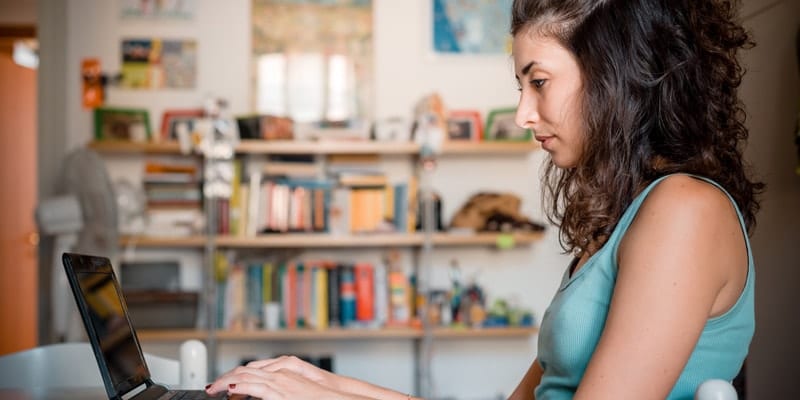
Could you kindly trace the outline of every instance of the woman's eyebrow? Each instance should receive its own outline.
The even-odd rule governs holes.
[[[522,77],[528,74],[530,70],[534,65],[539,64],[535,61],[530,61],[529,63],[524,66],[521,70]],[[519,80],[519,76],[514,76],[518,79],[516,80]]]

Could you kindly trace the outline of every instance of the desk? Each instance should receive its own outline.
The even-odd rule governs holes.
[[[104,387],[94,387],[92,388],[40,388],[12,389],[6,388],[0,389],[0,399],[5,400],[78,400],[108,400]]]

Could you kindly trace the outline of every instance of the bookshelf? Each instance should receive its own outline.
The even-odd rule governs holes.
[[[502,248],[530,246],[541,240],[545,234],[538,232],[495,233],[415,232],[374,232],[361,234],[305,233],[255,234],[213,234],[182,237],[138,236],[124,236],[119,239],[122,246],[157,249],[182,249],[200,252],[210,261],[217,250],[242,250],[242,254],[264,249],[364,249],[401,248],[413,251],[413,270],[417,274],[427,269],[419,262],[434,248]],[[496,339],[527,340],[538,332],[537,328],[513,326],[506,327],[478,328],[431,326],[424,328],[415,325],[404,327],[384,326],[376,329],[329,327],[322,329],[302,328],[273,330],[257,329],[218,329],[216,307],[208,305],[216,301],[219,285],[210,275],[215,267],[212,260],[204,269],[204,294],[215,297],[203,300],[214,315],[205,329],[177,329],[139,330],[141,340],[157,342],[178,342],[193,339],[204,341],[209,346],[210,366],[216,365],[218,345],[228,343],[373,341],[390,340],[413,340],[416,392],[420,392],[421,371],[432,342],[443,341]],[[411,142],[339,141],[278,141],[242,140],[234,150],[238,156],[311,155],[324,165],[336,155],[407,157],[412,162],[417,162],[421,148],[418,144]],[[538,142],[445,142],[439,158],[458,157],[524,157],[540,148]],[[174,142],[144,143],[93,141],[88,146],[99,153],[109,155],[183,155],[193,157],[200,156],[182,153],[179,144]],[[209,219],[217,213],[216,200],[212,200],[214,211],[205,211]],[[215,224],[211,223],[209,232],[213,232]]]

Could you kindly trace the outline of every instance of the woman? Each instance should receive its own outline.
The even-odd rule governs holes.
[[[748,134],[737,90],[743,73],[735,54],[750,43],[747,33],[733,21],[736,7],[728,0],[514,0],[512,12],[513,57],[521,94],[516,123],[532,130],[550,156],[544,173],[550,220],[560,228],[562,247],[576,255],[541,323],[538,355],[510,398],[514,399],[691,399],[699,383],[712,378],[731,380],[741,367],[754,331],[754,268],[748,240],[758,206],[756,195],[764,186],[747,178],[740,148]],[[267,398],[360,398],[405,399],[409,396],[323,371],[290,357],[255,362],[229,372],[208,388],[211,393],[225,391]]]

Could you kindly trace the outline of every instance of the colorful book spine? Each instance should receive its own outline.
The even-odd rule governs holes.
[[[318,267],[314,269],[315,278],[314,282],[315,316],[316,320],[315,327],[317,329],[327,329],[329,325],[328,304],[328,270],[322,267]]]
[[[345,265],[342,265],[340,272],[340,288],[339,292],[340,296],[340,322],[343,327],[349,326],[356,320],[356,297],[355,280],[353,267]]]
[[[356,320],[360,322],[370,322],[374,320],[375,316],[375,303],[374,292],[375,288],[374,281],[374,270],[372,265],[367,263],[357,263],[354,268],[356,300]]]
[[[336,264],[328,267],[328,313],[330,325],[335,326],[339,326],[341,321],[340,310],[340,270]]]
[[[408,280],[404,274],[400,271],[390,271],[388,277],[389,289],[390,293],[389,300],[390,305],[389,322],[390,325],[406,325],[410,322],[411,310],[411,294]]]

